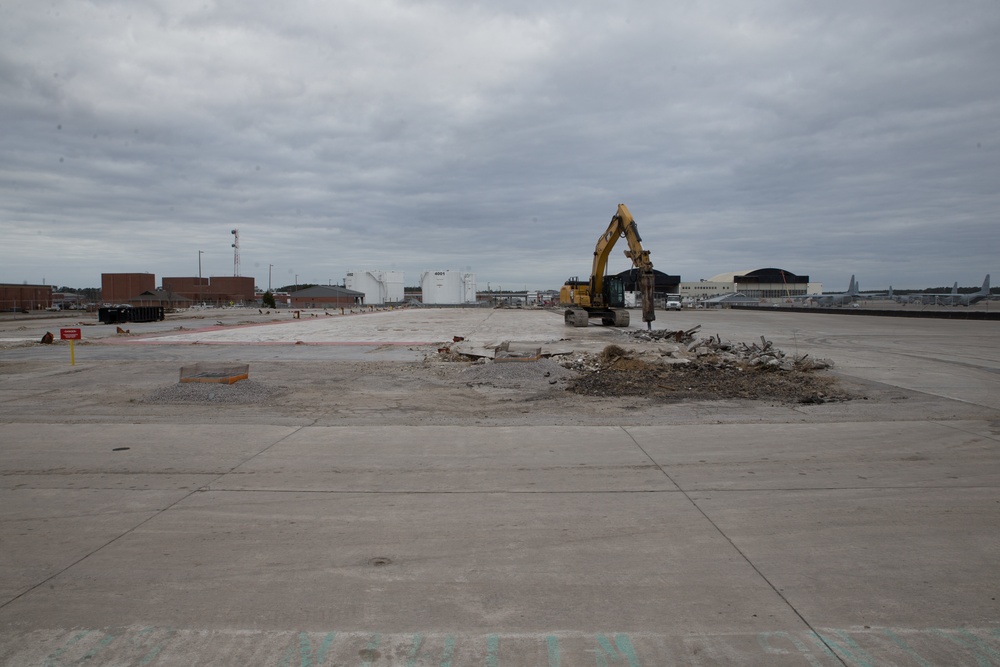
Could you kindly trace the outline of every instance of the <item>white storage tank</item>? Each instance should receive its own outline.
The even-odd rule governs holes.
[[[401,302],[404,300],[404,292],[403,273],[399,271],[375,271],[362,270],[358,271],[348,271],[345,278],[345,288],[365,293],[365,303],[369,305],[382,305]]]
[[[459,271],[446,270],[442,271],[424,271],[421,278],[422,303],[427,304],[457,304],[476,303],[476,289],[475,274]]]

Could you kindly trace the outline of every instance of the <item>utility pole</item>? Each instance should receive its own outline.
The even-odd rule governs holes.
[[[268,292],[271,292],[272,287],[271,286],[271,269],[272,269],[274,265],[273,264],[269,264],[269,275],[268,288]]]
[[[202,273],[202,264],[201,257],[204,251],[200,250],[198,251],[199,289],[199,301],[203,303],[203,296]]]

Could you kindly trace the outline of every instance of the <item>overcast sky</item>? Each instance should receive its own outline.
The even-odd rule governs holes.
[[[589,275],[595,242],[621,202],[628,204],[657,269],[692,281],[735,270],[777,267],[821,281],[827,290],[844,290],[853,272],[864,289],[980,284],[986,272],[1000,273],[1000,2],[919,0],[808,2],[688,2],[301,0],[0,0],[0,281],[99,287],[101,272],[149,272],[161,277],[197,275],[200,249],[203,275],[233,275],[232,229],[239,229],[241,272],[266,289],[270,264],[274,286],[294,282],[339,283],[351,269],[403,270],[405,285],[417,285],[424,270],[470,270],[481,288],[556,289],[569,277]],[[620,241],[609,267],[615,272],[630,268]]]

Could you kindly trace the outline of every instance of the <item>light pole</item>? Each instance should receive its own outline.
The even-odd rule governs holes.
[[[273,264],[269,264],[269,277],[268,288],[268,292],[271,292],[271,269],[272,269],[274,265]]]
[[[199,280],[199,301],[201,301],[204,306],[203,299],[202,271],[202,266],[201,257],[204,252],[205,251],[199,250],[198,253]]]

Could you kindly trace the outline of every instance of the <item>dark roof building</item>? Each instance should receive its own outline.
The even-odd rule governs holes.
[[[679,286],[681,281],[679,275],[670,275],[654,269],[653,272],[655,280],[654,292],[665,294],[675,294],[679,293]],[[617,277],[622,279],[625,291],[630,292],[640,292],[638,284],[639,272],[635,267],[617,274]]]
[[[338,286],[323,286],[319,285],[290,293],[288,297],[289,305],[294,308],[320,308],[324,307],[347,308],[364,305],[365,293]]]

